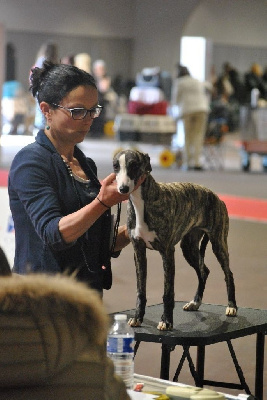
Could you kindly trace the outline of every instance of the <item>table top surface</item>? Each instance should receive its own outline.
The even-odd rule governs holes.
[[[135,340],[140,341],[155,342],[172,345],[186,345],[191,346],[206,345],[259,333],[263,333],[267,332],[267,310],[247,308],[239,308],[236,317],[230,317],[225,315],[226,307],[222,305],[202,304],[198,311],[184,311],[182,306],[186,303],[181,301],[175,301],[173,331],[158,331],[157,326],[163,312],[163,304],[159,304],[146,307],[146,311],[143,322],[141,327],[134,327],[135,336]],[[135,313],[135,309],[122,311],[121,313],[127,314],[128,317],[133,317]]]

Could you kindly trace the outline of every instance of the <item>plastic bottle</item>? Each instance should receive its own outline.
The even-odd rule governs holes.
[[[132,328],[128,325],[127,320],[127,314],[115,314],[114,318],[114,322],[110,330],[108,335],[107,346],[107,353],[113,362],[115,369],[115,373],[121,377],[126,385],[127,389],[133,389],[134,383],[134,332]]]

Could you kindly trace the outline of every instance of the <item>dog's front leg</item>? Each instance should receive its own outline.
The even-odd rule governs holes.
[[[146,248],[146,244],[142,239],[138,238],[139,239],[133,239],[132,242],[134,250],[134,256],[136,269],[137,285],[137,292],[136,309],[134,318],[130,318],[128,322],[130,326],[136,327],[137,326],[141,326],[145,312],[146,302],[147,301],[146,296],[147,267]]]
[[[172,330],[173,326],[173,320],[174,298],[174,286],[175,270],[175,266],[174,253],[176,249],[172,248],[167,251],[161,254],[163,262],[164,274],[164,290],[163,301],[164,311],[160,321],[156,329],[163,330]]]

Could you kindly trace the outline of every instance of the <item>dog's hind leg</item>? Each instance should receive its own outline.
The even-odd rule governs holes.
[[[164,284],[163,305],[164,309],[163,314],[159,323],[156,329],[163,330],[171,330],[173,326],[173,320],[174,298],[174,289],[175,267],[175,262],[174,255],[176,249],[172,248],[165,252],[160,252],[163,261],[164,277]]]
[[[193,267],[197,274],[198,280],[198,287],[195,295],[193,300],[188,303],[184,305],[183,309],[187,311],[193,311],[198,310],[202,302],[203,294],[205,289],[206,281],[210,271],[206,266],[204,262],[204,259],[206,247],[209,240],[208,236],[205,233],[199,250],[199,243],[203,234],[203,232],[199,230],[193,230],[183,237],[181,243],[181,247],[184,256],[189,265]]]
[[[228,299],[228,306],[226,309],[226,315],[232,316],[236,316],[237,312],[237,308],[235,296],[235,286],[234,281],[233,274],[229,266],[229,257],[227,241],[227,234],[224,232],[219,232],[221,233],[216,232],[216,235],[210,237],[211,242],[213,251],[224,272],[226,285],[227,289]]]
[[[134,327],[141,326],[145,312],[146,302],[147,301],[146,296],[147,269],[146,246],[145,242],[141,239],[133,239],[132,242],[134,250],[134,256],[136,269],[137,285],[137,295],[135,316],[129,319],[128,324]]]

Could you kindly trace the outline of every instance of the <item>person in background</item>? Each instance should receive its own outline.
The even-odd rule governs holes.
[[[111,207],[127,199],[128,195],[123,195],[118,192],[114,172],[100,182],[97,177],[97,168],[94,161],[86,156],[76,145],[84,140],[95,118],[99,117],[102,107],[98,102],[98,91],[93,77],[88,73],[74,66],[65,64],[55,64],[45,61],[42,68],[36,67],[32,69],[30,90],[37,101],[46,120],[46,126],[38,132],[35,142],[30,144],[19,151],[14,158],[9,173],[8,190],[15,231],[15,255],[13,271],[19,274],[25,274],[29,272],[75,275],[78,280],[85,282],[102,294],[104,288],[109,289],[111,285],[110,257],[116,255],[129,241],[126,225],[118,227],[118,234],[112,237]],[[143,182],[140,178],[137,186]],[[109,246],[112,241],[115,246]]]
[[[107,69],[106,64],[104,60],[99,59],[93,62],[92,73],[96,81],[97,87],[99,92],[99,96],[100,100],[104,107],[104,111],[101,116],[92,127],[91,134],[94,136],[99,136],[103,135],[105,123],[114,120],[117,110],[118,96],[111,85],[111,77],[107,73]]]
[[[87,53],[79,53],[74,56],[74,61],[73,65],[74,65],[78,68],[83,70],[89,73],[91,73],[91,58],[89,54]]]
[[[213,94],[211,104],[211,109],[212,111],[209,118],[214,120],[214,116],[217,120],[221,119],[225,119],[225,126],[227,126],[230,133],[238,129],[239,123],[240,105],[244,104],[245,98],[245,93],[243,80],[239,72],[229,62],[225,62],[222,66],[222,72],[218,77],[213,84]]]
[[[67,55],[65,56],[60,59],[60,63],[65,64],[74,65],[74,57],[76,56],[72,55]]]
[[[58,47],[56,43],[54,42],[50,42],[50,41],[42,44],[37,54],[35,62],[33,67],[42,67],[42,65],[45,60],[50,61],[55,63],[58,62]]]
[[[259,64],[255,63],[254,62],[251,66],[250,70],[244,76],[244,81],[246,97],[246,104],[251,104],[251,93],[253,89],[258,89],[259,93],[259,98],[265,99],[266,94],[265,91],[265,87],[262,78],[263,73],[262,68]]]
[[[58,47],[56,43],[51,41],[42,44],[36,56],[36,58],[34,64],[32,68],[36,67],[41,68],[45,60],[55,63],[59,62],[58,53]],[[43,129],[45,126],[45,120],[37,102],[36,103],[35,112],[34,125],[35,129],[34,133],[36,133],[39,129]]]
[[[217,96],[224,98],[227,102],[231,103],[235,102],[239,104],[243,102],[243,98],[244,94],[243,85],[242,81],[238,72],[229,62],[225,62],[222,67],[222,72],[214,84],[216,88]]]
[[[111,85],[111,78],[107,74],[106,64],[104,60],[96,60],[93,64],[93,75],[96,81],[98,89],[101,93],[105,93],[110,89]]]
[[[201,158],[203,151],[203,147],[207,126],[207,121],[210,108],[210,98],[209,94],[212,90],[212,84],[206,81],[202,82],[192,77],[187,67],[178,65],[178,69],[177,78],[174,82],[172,93],[172,105],[179,105],[179,117],[182,118],[184,126],[185,142],[184,150],[185,166],[186,169],[203,170],[201,163]]]

